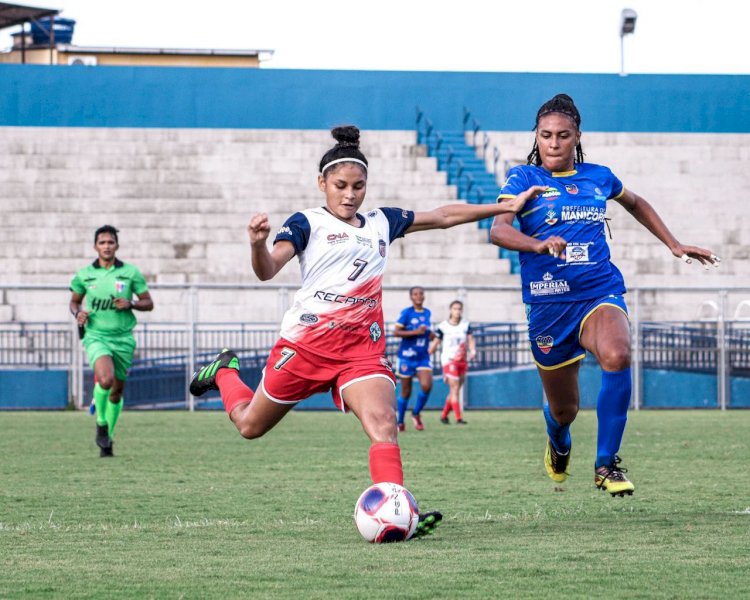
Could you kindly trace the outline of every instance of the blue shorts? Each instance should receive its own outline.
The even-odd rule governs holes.
[[[418,356],[406,357],[398,356],[398,363],[397,374],[399,377],[408,378],[415,376],[417,370],[425,369],[426,370],[432,371],[432,365],[430,355]]]
[[[586,356],[586,352],[580,344],[580,336],[587,318],[600,306],[613,306],[628,314],[623,295],[609,295],[597,299],[560,303],[538,303],[526,305],[529,339],[535,362],[541,369],[550,370],[562,367],[582,359]]]

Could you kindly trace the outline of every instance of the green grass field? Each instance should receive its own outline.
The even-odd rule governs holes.
[[[424,509],[442,509],[446,520],[432,537],[405,543],[377,546],[362,541],[352,521],[354,502],[368,484],[367,441],[354,416],[334,413],[292,413],[265,438],[251,442],[241,439],[223,413],[125,412],[118,426],[114,459],[100,459],[94,443],[94,418],[82,413],[0,413],[0,598],[597,598],[750,598],[750,411],[647,411],[631,414],[622,454],[637,491],[633,497],[613,498],[593,487],[596,414],[583,411],[573,427],[572,477],[556,492],[541,463],[545,440],[542,412],[468,412],[466,427],[440,425],[437,412],[426,413],[426,432],[407,431],[401,438],[407,485]]]

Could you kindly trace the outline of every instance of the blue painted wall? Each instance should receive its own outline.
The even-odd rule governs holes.
[[[67,407],[68,399],[68,372],[63,370],[0,370],[0,410],[25,409],[63,409]]]
[[[462,107],[468,107],[486,130],[531,130],[538,105],[560,91],[573,96],[583,115],[583,130],[649,132],[750,132],[750,75],[642,75],[509,73],[342,71],[197,68],[113,67],[90,68],[30,65],[0,65],[0,126],[28,126],[326,129],[350,121],[364,129],[405,130],[414,129],[416,105],[421,106],[439,129],[461,129]]]

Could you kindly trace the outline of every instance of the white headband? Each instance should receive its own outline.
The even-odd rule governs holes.
[[[322,168],[320,174],[323,175],[328,168],[338,163],[347,162],[352,162],[357,163],[363,166],[367,171],[367,164],[361,160],[354,158],[339,158],[328,163]]]

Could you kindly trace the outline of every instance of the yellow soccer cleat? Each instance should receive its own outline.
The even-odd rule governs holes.
[[[615,456],[614,463],[608,466],[602,466],[595,469],[595,484],[597,488],[607,491],[613,496],[619,496],[632,495],[634,491],[634,485],[626,476],[627,469],[623,469],[618,466],[621,461],[620,456]]]
[[[557,483],[561,483],[565,481],[569,474],[567,470],[570,463],[570,449],[566,454],[562,454],[556,451],[548,439],[544,459],[545,468],[550,478]]]

